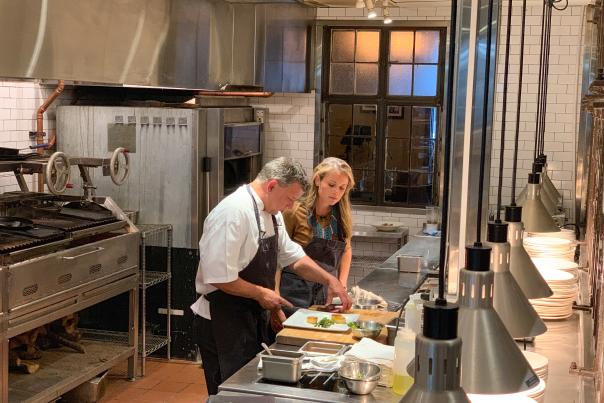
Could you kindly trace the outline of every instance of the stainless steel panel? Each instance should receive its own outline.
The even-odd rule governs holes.
[[[21,306],[99,278],[104,277],[136,265],[138,261],[138,249],[139,237],[137,233],[131,233],[104,240],[12,265],[8,267],[10,273],[8,307],[12,311]],[[127,260],[123,262],[122,256],[126,256]]]
[[[168,223],[174,225],[174,247],[196,248],[200,233],[197,228],[202,219],[199,212],[201,207],[198,203],[202,191],[200,179],[200,158],[205,155],[205,132],[199,129],[198,110],[163,108],[90,107],[80,106],[60,106],[57,111],[58,130],[61,134],[58,140],[58,149],[70,155],[107,155],[108,125],[118,120],[127,122],[129,116],[135,117],[136,139],[137,152],[130,155],[130,175],[122,186],[116,187],[109,177],[103,177],[98,170],[91,171],[92,180],[97,187],[97,194],[110,195],[122,209],[139,211],[139,223]],[[81,180],[73,175],[75,187],[71,192],[81,195]]]
[[[217,89],[226,84],[262,85],[264,77],[264,64],[266,9],[283,19],[297,21],[310,15],[314,18],[314,9],[289,1],[285,4],[234,4],[219,0],[131,0],[127,1],[27,0],[22,1],[0,0],[0,52],[11,56],[0,61],[0,77],[56,79],[86,82],[171,87]]]
[[[487,0],[460,0],[458,12],[458,29],[456,42],[458,46],[456,65],[456,80],[454,90],[455,112],[453,126],[451,173],[451,195],[449,205],[449,228],[458,228],[460,231],[449,231],[449,242],[448,266],[450,274],[449,281],[449,292],[456,293],[457,275],[465,260],[465,246],[476,240],[476,214],[465,214],[477,210],[478,196],[478,186],[482,120],[487,118],[487,151],[484,170],[487,174],[484,181],[482,213],[482,232],[485,236],[488,213],[488,203],[491,139],[493,108],[493,90],[489,95],[487,116],[482,117],[482,109],[484,85],[489,85],[491,89],[495,88],[494,81],[495,75],[498,23],[501,1],[494,1],[492,38],[491,71],[487,81],[484,74],[487,18]],[[470,96],[473,107],[470,133],[465,132],[466,112],[467,114],[466,100]],[[477,13],[476,44],[471,43],[471,27],[472,13]],[[471,152],[464,172],[464,152]],[[474,54],[474,65],[469,68],[470,54]],[[472,92],[468,93],[467,88],[472,88]],[[470,78],[471,87],[467,86]],[[467,194],[467,200],[462,197]],[[470,138],[466,139],[467,134]]]

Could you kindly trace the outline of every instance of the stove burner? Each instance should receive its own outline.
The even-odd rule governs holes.
[[[33,223],[31,220],[17,217],[0,217],[0,228],[8,230],[25,230],[33,228]]]

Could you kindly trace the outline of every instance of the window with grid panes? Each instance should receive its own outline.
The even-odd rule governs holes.
[[[358,28],[326,27],[324,48],[322,104],[325,109],[325,141],[323,155],[344,158],[353,168],[356,184],[351,194],[354,203],[363,204],[421,207],[436,203],[436,164],[444,74],[444,42],[445,28],[409,28],[405,27],[373,28]]]

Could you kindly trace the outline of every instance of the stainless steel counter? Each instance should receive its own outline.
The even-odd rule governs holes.
[[[398,273],[397,256],[401,255],[412,256],[425,256],[429,266],[434,266],[438,261],[439,245],[440,237],[418,236],[409,236],[408,243],[403,246],[385,261],[375,270],[360,281],[357,285],[362,288],[382,296],[385,300],[399,304],[404,303],[408,297],[416,291],[430,274],[436,274],[436,270],[423,270],[419,273]]]
[[[402,397],[394,393],[391,388],[379,386],[369,395],[355,395],[349,392],[342,393],[295,387],[284,384],[271,384],[261,382],[261,374],[258,370],[258,366],[259,358],[255,358],[247,364],[225,382],[219,386],[219,392],[232,392],[279,397],[289,399],[297,399],[305,401],[326,402],[358,402],[369,403],[373,402],[390,403],[398,403]],[[280,344],[274,344],[272,347],[285,350],[296,350],[300,347]]]

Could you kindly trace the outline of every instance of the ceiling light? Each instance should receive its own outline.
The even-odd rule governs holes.
[[[459,310],[458,333],[462,340],[464,348],[462,356],[462,386],[467,393],[484,394],[500,394],[524,391],[538,384],[539,380],[496,312],[493,308],[494,273],[489,270],[491,249],[478,244],[466,248],[466,267],[460,270],[460,291],[458,300]]]
[[[507,241],[508,231],[508,224],[500,222],[489,222],[487,234],[488,245],[492,248],[491,257],[491,268],[494,274],[493,306],[508,331],[513,338],[523,338],[534,337],[543,333],[548,329],[530,303],[510,271],[510,245]]]
[[[364,0],[356,0],[355,7],[356,8],[357,8],[361,9],[365,7],[365,3]]]
[[[542,202],[540,196],[540,188],[539,183],[540,177],[540,173],[529,173],[529,176],[527,188],[527,198],[523,205],[522,214],[522,220],[526,232],[558,232],[560,231],[558,227],[555,223],[552,217],[547,211]]]
[[[505,220],[508,224],[508,241],[510,245],[510,271],[526,297],[529,299],[544,298],[552,296],[553,292],[536,267],[523,245],[523,225],[521,221],[522,211],[522,207],[518,206],[505,206]]]
[[[377,14],[374,8],[374,0],[365,0],[366,7],[368,11],[367,17],[370,19],[374,18],[378,15]]]
[[[384,18],[383,23],[386,24],[390,24],[392,23],[392,19],[390,17],[389,9],[388,7],[384,7],[383,10],[383,14]]]

